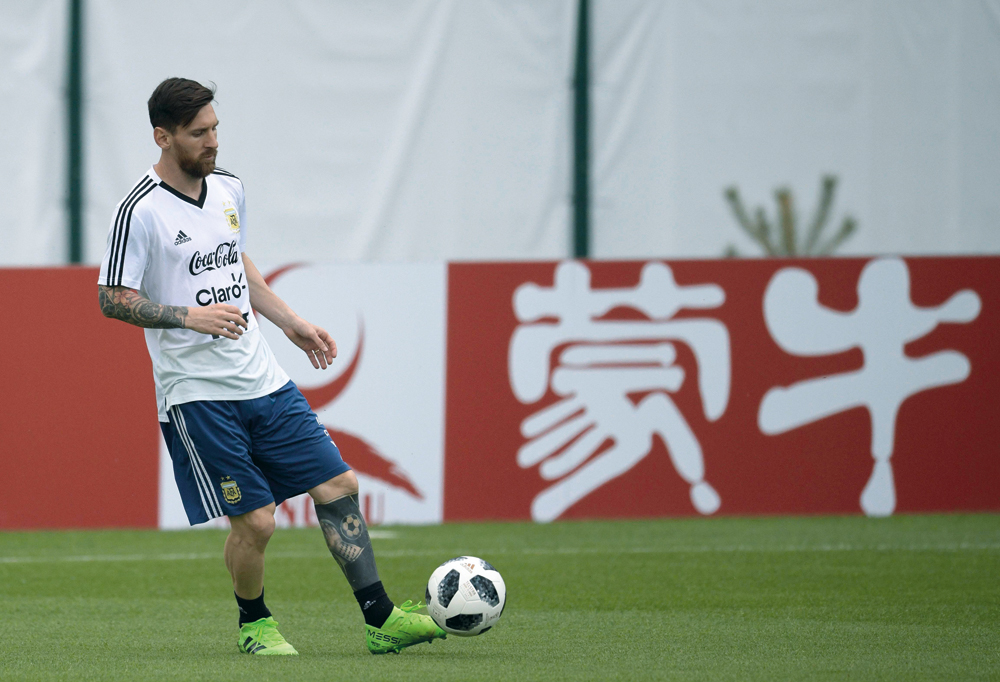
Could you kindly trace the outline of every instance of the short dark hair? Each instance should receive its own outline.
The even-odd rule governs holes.
[[[149,118],[153,128],[160,127],[172,133],[179,127],[185,127],[190,124],[200,110],[215,99],[215,84],[210,88],[192,80],[174,77],[162,81],[154,91],[148,101]]]

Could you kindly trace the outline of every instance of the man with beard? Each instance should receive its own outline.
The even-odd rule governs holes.
[[[103,315],[145,328],[146,343],[152,360],[160,426],[171,455],[175,477],[189,521],[194,525],[225,515],[232,526],[223,551],[239,610],[239,650],[252,654],[297,654],[279,633],[263,596],[264,550],[274,530],[275,504],[306,491],[311,495],[329,549],[345,575],[366,620],[366,647],[373,653],[397,652],[405,647],[446,635],[409,600],[397,608],[389,599],[378,576],[368,532],[358,504],[358,481],[295,385],[277,363],[259,329],[254,310],[269,319],[305,352],[315,369],[326,369],[336,356],[336,344],[325,330],[302,319],[271,291],[245,251],[247,223],[243,185],[236,176],[215,166],[218,145],[213,90],[188,79],[172,78],[161,82],[147,103],[160,158],[117,207],[100,273],[99,300]]]

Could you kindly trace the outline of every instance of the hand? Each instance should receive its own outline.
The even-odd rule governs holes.
[[[232,339],[239,339],[248,325],[239,308],[226,304],[215,304],[208,306],[201,307],[189,306],[185,323],[185,327],[200,333],[226,337]]]
[[[337,349],[336,344],[327,331],[300,318],[296,317],[283,331],[294,344],[304,350],[315,369],[326,369],[337,355]]]

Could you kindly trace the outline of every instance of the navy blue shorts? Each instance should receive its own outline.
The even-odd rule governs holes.
[[[298,495],[349,470],[337,448],[295,384],[290,381],[279,390],[258,399],[223,401],[197,401],[174,406],[168,411],[170,423],[161,423],[161,428],[172,459],[175,478],[189,522],[193,525],[218,517],[239,515]]]

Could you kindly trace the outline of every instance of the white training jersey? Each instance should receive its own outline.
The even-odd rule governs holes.
[[[239,307],[249,325],[239,340],[211,336],[186,329],[145,329],[145,337],[153,367],[159,420],[168,422],[167,411],[171,406],[198,400],[238,400],[258,398],[281,388],[290,379],[277,363],[251,310],[247,279],[241,255],[245,246],[247,225],[243,185],[237,177],[219,168],[203,180],[200,199],[196,201],[165,184],[151,168],[117,207],[100,272],[99,285],[131,287],[154,303],[176,306],[205,306],[223,302]]]

